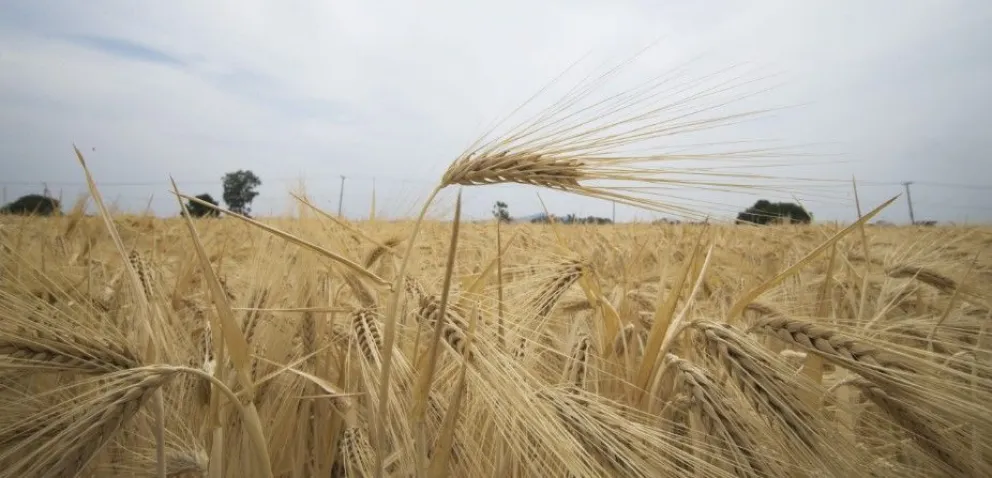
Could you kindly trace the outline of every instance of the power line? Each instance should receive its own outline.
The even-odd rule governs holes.
[[[913,204],[918,207],[923,206],[934,209],[955,211],[959,210],[980,211],[992,211],[992,206],[970,205],[961,205],[942,203],[936,203],[926,202],[922,203],[917,201]]]
[[[992,185],[955,183],[926,181],[912,181],[913,186],[981,190],[992,190]],[[50,185],[73,186],[87,186],[86,181],[56,181],[0,180],[0,186],[41,186],[44,181]],[[374,175],[349,174],[347,178],[355,180],[371,181],[376,178],[405,183],[435,184],[437,180],[382,176],[378,174]],[[167,185],[168,181],[162,180],[160,181],[98,181],[97,186],[102,187],[130,187]],[[904,182],[884,181],[858,180],[857,186],[905,186]],[[180,185],[215,185],[220,184],[221,180],[195,179],[188,180],[176,179]],[[265,181],[271,183],[283,183],[300,181],[300,176],[294,177],[270,178]],[[306,180],[329,180],[334,176],[320,175],[306,175]],[[849,184],[849,180],[836,180],[837,184]],[[819,181],[834,182],[831,180],[824,180]]]
[[[86,181],[4,181],[0,180],[0,186],[23,187],[39,187],[46,183],[50,186],[87,186]],[[913,181],[913,186],[977,190],[992,190],[992,185],[949,183]],[[168,181],[97,181],[97,187],[150,187],[168,185]],[[436,180],[374,176],[365,176],[347,175],[348,179],[364,181],[370,181],[374,179],[413,184],[436,184]],[[211,185],[219,185],[223,182],[216,180],[177,180],[177,184],[188,186]],[[903,182],[859,181],[857,183],[858,187],[877,186],[904,186]],[[298,182],[300,177],[291,178],[270,178],[264,181],[268,183],[285,183]],[[330,176],[317,178],[310,176],[305,179],[311,182],[331,180]]]
[[[914,184],[923,186],[932,187],[937,187],[961,189],[988,190],[992,190],[992,185],[983,185],[969,184],[951,183],[929,182],[914,182]]]
[[[376,179],[403,183],[426,184],[437,184],[436,180],[421,179],[404,177],[396,177],[376,175],[348,175],[348,179],[370,181]],[[50,185],[73,186],[88,186],[85,181],[32,181],[17,180],[13,181],[0,181],[0,186],[24,186],[33,187],[40,186],[45,182]],[[151,186],[169,185],[168,179],[160,181],[129,181],[125,182],[113,181],[97,181],[97,187],[128,187]],[[220,185],[223,181],[217,180],[188,180],[176,179],[178,185]],[[301,177],[287,177],[285,178],[272,178],[264,179],[263,183],[294,183],[299,181]],[[307,175],[304,179],[311,181],[321,181],[330,180],[332,176],[321,176]]]
[[[969,184],[953,183],[918,181],[912,181],[912,184],[916,186],[943,188],[965,189],[982,190],[992,190],[992,185]],[[904,186],[904,182],[865,181],[864,181],[858,179],[857,184],[858,188],[865,186]],[[839,183],[843,183],[845,181],[836,181]]]

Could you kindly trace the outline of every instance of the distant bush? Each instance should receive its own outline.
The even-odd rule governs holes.
[[[802,206],[792,203],[779,202],[775,203],[765,200],[758,200],[755,204],[737,215],[737,224],[750,223],[764,225],[785,222],[794,223],[809,224],[812,220],[812,215],[805,210]]]
[[[37,194],[30,194],[21,197],[11,203],[4,205],[0,210],[0,214],[21,215],[36,215],[45,216],[58,215],[62,214],[60,202],[57,199]]]
[[[612,224],[612,220],[608,218],[592,216],[580,217],[575,214],[571,214],[561,217],[552,215],[550,217],[546,214],[540,214],[529,219],[531,223],[550,223],[552,220],[557,223],[562,224],[595,224],[599,225]]]
[[[493,207],[492,213],[495,218],[501,222],[508,223],[513,221],[509,213],[508,206],[505,202],[501,201],[497,201]]]
[[[221,213],[217,210],[193,201],[188,201],[185,208],[188,210],[191,217],[216,217]],[[208,203],[218,207],[218,202],[214,200],[210,194],[205,193],[195,196],[195,198]]]

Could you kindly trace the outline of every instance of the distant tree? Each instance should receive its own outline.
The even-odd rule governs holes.
[[[589,216],[583,220],[584,223],[591,224],[604,225],[613,223],[612,219],[603,217]]]
[[[561,217],[553,215],[549,216],[547,214],[541,213],[530,218],[530,223],[548,223],[553,222],[563,224],[589,224],[602,225],[611,224],[614,222],[609,218],[592,216],[582,217],[578,216],[577,214],[571,213]]]
[[[45,195],[35,194],[29,194],[19,198],[13,202],[7,204],[0,208],[0,214],[25,215],[39,215],[46,216],[62,214],[60,202],[56,199]]]
[[[763,199],[755,202],[755,204],[737,215],[737,224],[750,223],[764,225],[784,221],[795,223],[809,224],[812,220],[812,215],[801,206],[794,203],[779,202],[775,203]]]
[[[501,222],[511,222],[512,219],[509,213],[507,203],[500,201],[498,201],[494,204],[492,212],[493,216]]]
[[[192,217],[219,217],[220,212],[217,210],[193,201],[188,201],[186,208]],[[210,194],[206,193],[196,196],[196,199],[218,206],[218,202],[214,200]]]
[[[535,224],[540,223],[549,223],[556,219],[554,216],[550,216],[544,213],[536,215],[531,218],[530,222]]]
[[[260,179],[250,170],[240,170],[227,173],[223,178],[223,200],[231,211],[239,214],[250,215],[250,205],[259,193],[254,189],[262,184]]]

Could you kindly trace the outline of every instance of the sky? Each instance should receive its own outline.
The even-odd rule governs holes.
[[[123,210],[175,216],[179,207],[168,186],[172,176],[184,193],[222,196],[221,177],[228,171],[252,169],[263,181],[251,210],[260,215],[287,213],[295,206],[289,192],[304,182],[308,196],[320,207],[336,214],[344,175],[343,213],[352,218],[369,217],[373,194],[379,218],[414,215],[447,166],[502,119],[580,59],[594,58],[593,66],[621,62],[649,45],[627,77],[644,80],[691,63],[689,78],[702,78],[733,65],[747,65],[746,74],[774,79],[774,87],[747,102],[755,108],[787,107],[771,117],[712,133],[715,140],[768,139],[795,146],[797,154],[782,159],[803,164],[802,178],[838,180],[832,191],[796,195],[819,220],[849,221],[857,217],[850,180],[856,178],[863,211],[903,193],[879,218],[904,224],[909,218],[902,182],[910,181],[916,220],[992,222],[992,136],[986,132],[992,117],[992,3],[983,1],[709,0],[695,2],[558,0],[444,1],[173,1],[169,2],[0,0],[0,180],[6,201],[47,188],[68,203],[85,190],[85,178],[71,147],[81,149],[104,198]],[[463,208],[466,218],[488,218],[494,201],[505,200],[513,217],[541,212],[541,199],[552,213],[613,216],[612,203],[521,186],[465,187]],[[675,194],[717,214],[744,209],[761,196],[733,197],[686,189]],[[651,220],[662,215],[622,205],[615,208],[617,220]],[[560,98],[552,90],[539,97],[548,105]],[[798,174],[788,168],[763,174]],[[438,204],[451,205],[450,193]]]

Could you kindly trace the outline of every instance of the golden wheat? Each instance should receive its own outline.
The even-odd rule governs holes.
[[[448,166],[415,222],[351,222],[320,211],[306,197],[294,196],[311,216],[255,219],[225,211],[225,220],[115,216],[108,211],[80,152],[75,150],[101,217],[89,219],[78,204],[66,217],[0,219],[0,429],[0,476],[180,476],[240,477],[365,476],[774,477],[992,475],[992,419],[985,411],[992,400],[992,343],[989,339],[992,264],[980,260],[989,232],[980,228],[898,229],[866,226],[894,197],[845,227],[827,225],[747,227],[716,222],[699,225],[471,224],[461,221],[462,189],[450,224],[428,221],[426,213],[446,187],[518,183],[694,218],[708,213],[665,198],[672,187],[727,190],[793,191],[761,176],[669,166],[678,161],[749,160],[769,152],[758,148],[693,153],[654,141],[736,122],[750,114],[716,111],[735,82],[674,86],[676,74],[590,104],[591,85],[574,89],[545,113],[504,134],[481,139]],[[175,189],[176,199],[199,202]]]

